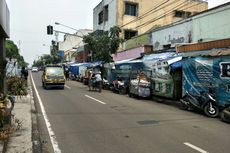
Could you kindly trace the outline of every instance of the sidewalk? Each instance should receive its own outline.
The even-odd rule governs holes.
[[[32,88],[31,80],[29,78],[28,81],[28,96],[18,97],[17,96],[14,108],[12,113],[14,116],[14,120],[17,119],[20,121],[18,122],[22,122],[20,129],[14,132],[10,135],[8,143],[6,149],[6,153],[32,153],[33,151],[33,136],[32,138],[33,128],[34,122],[36,122],[36,118],[33,116],[36,116],[35,111],[33,95]],[[13,120],[12,123],[14,122]]]

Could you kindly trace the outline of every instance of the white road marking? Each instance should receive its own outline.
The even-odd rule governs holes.
[[[196,146],[191,144],[192,143],[185,142],[184,144],[193,149],[196,150],[201,153],[208,153],[208,152]]]
[[[84,95],[87,97],[98,102],[102,104],[106,104],[106,103],[92,97],[88,95]]]
[[[36,87],[32,76],[31,74],[32,85],[33,84],[38,100],[38,101],[40,105],[43,116],[48,130],[49,135],[52,145],[53,149],[55,153],[61,153],[61,151],[58,145],[58,143],[56,139],[56,137],[53,130],[52,131],[51,125],[48,119],[48,117],[45,111],[44,106],[42,102]]]
[[[66,88],[70,89],[72,88],[66,85],[65,86]]]

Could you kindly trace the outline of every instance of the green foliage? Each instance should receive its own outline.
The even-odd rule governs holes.
[[[21,78],[17,76],[9,76],[11,77],[7,77],[6,79],[8,91],[9,96],[10,95],[16,95],[20,96],[27,95],[27,80]]]
[[[112,60],[111,54],[112,54],[116,53],[117,49],[118,49],[119,45],[122,41],[121,37],[120,39],[119,36],[119,32],[120,34],[121,30],[119,27],[115,26],[111,28],[110,27],[110,31],[96,31],[88,35],[83,38],[84,43],[88,44],[88,47],[90,51],[92,54],[92,61],[99,61],[111,62]]]
[[[33,66],[40,67],[41,67],[48,64],[56,64],[61,62],[61,58],[57,55],[53,54],[54,55],[45,55],[41,56],[38,60],[34,61],[33,62]]]
[[[6,48],[6,57],[10,59],[15,58],[13,59],[17,59],[18,65],[21,66],[26,66],[29,64],[25,62],[23,56],[22,57],[19,53],[19,50],[17,46],[15,45],[13,41],[9,40],[6,40],[5,46]]]

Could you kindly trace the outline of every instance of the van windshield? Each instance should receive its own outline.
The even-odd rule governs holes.
[[[64,75],[63,69],[62,68],[54,67],[49,67],[51,68],[46,68],[46,74],[49,75],[54,75],[52,76],[57,75]]]

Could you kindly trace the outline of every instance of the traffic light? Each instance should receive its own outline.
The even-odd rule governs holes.
[[[47,33],[48,35],[52,35],[53,33],[53,26],[49,25],[48,27],[47,25]]]

